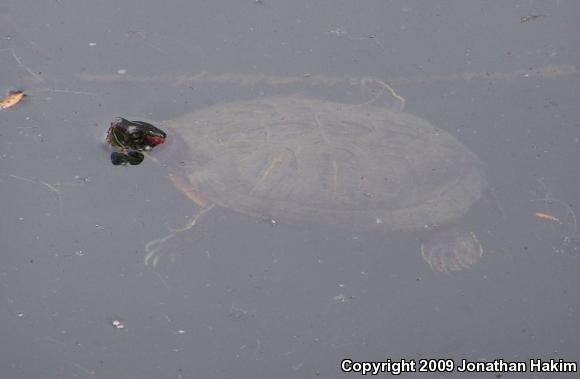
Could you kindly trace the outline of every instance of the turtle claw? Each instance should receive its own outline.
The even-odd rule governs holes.
[[[155,268],[161,258],[165,254],[162,250],[164,244],[169,240],[179,233],[189,230],[196,225],[199,219],[203,214],[212,209],[214,205],[212,204],[202,208],[192,216],[188,222],[182,228],[173,228],[169,227],[170,234],[164,237],[150,241],[144,247],[146,254],[143,260],[144,265]]]
[[[157,265],[162,255],[163,254],[161,250],[164,243],[175,236],[175,232],[165,236],[165,237],[150,241],[145,246],[146,254],[143,261],[145,265],[155,268]]]
[[[469,268],[476,263],[483,254],[483,248],[474,233],[447,232],[449,233],[444,233],[421,245],[421,254],[423,258],[429,265],[432,270],[449,274]]]

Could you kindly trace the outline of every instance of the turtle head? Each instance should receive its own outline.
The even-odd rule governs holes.
[[[130,150],[137,151],[146,151],[150,150],[156,146],[164,143],[167,136],[162,130],[148,123],[140,121],[130,121],[120,117],[116,117],[111,123],[107,133],[106,140],[111,147],[124,151]]]

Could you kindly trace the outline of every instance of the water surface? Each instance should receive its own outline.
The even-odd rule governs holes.
[[[580,9],[576,2],[513,1],[500,3],[451,1],[444,4],[414,1],[255,1],[133,2],[6,1],[0,7],[0,91],[22,88],[30,95],[21,105],[0,112],[0,340],[2,376],[49,378],[268,378],[341,377],[339,362],[346,357],[362,360],[441,358],[520,361],[535,358],[579,361],[579,245],[574,220],[580,201],[578,181],[580,143],[578,19]],[[167,228],[181,226],[197,209],[166,180],[166,169],[149,160],[137,167],[113,167],[100,141],[111,118],[119,115],[134,119],[167,120],[189,110],[243,98],[312,91],[335,100],[351,96],[344,85],[309,86],[303,79],[373,77],[389,83],[406,99],[406,109],[456,136],[483,160],[492,189],[492,199],[481,206],[490,212],[465,219],[484,244],[485,254],[474,268],[450,276],[432,272],[419,255],[419,236],[274,224],[222,209],[207,213],[195,228],[171,241],[166,255],[154,269],[143,264],[145,243],[166,234]],[[276,85],[257,78],[286,78],[286,84]],[[556,222],[534,216],[538,211],[560,219]],[[120,319],[126,327],[121,330],[111,324]],[[536,377],[574,377],[539,373]]]

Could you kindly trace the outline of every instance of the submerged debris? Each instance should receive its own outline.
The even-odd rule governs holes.
[[[340,294],[333,297],[334,303],[337,304],[347,303],[351,301],[355,297],[351,296],[348,296],[342,293],[340,293]]]
[[[531,15],[523,16],[520,18],[520,22],[523,23],[534,20],[540,19],[545,17],[545,15],[539,14],[537,15]]]
[[[124,323],[120,320],[116,319],[114,320],[113,320],[111,324],[114,328],[119,329],[124,329],[125,327]]]
[[[580,249],[580,233],[578,225],[578,218],[572,204],[554,197],[550,192],[544,182],[543,178],[538,179],[544,193],[543,197],[531,200],[534,202],[540,202],[544,204],[546,211],[533,213],[535,217],[551,224],[552,229],[559,241],[559,245],[554,247],[554,251],[563,254],[579,253]]]
[[[556,217],[549,214],[544,213],[540,212],[536,212],[534,215],[538,218],[542,220],[550,221],[555,222],[561,224],[562,222],[560,219]]]

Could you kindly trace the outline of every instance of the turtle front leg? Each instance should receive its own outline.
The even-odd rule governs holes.
[[[169,176],[170,179],[179,191],[196,204],[201,208],[206,208],[210,202],[206,199],[188,179],[178,174],[170,173]]]
[[[179,228],[174,228],[168,227],[171,233],[161,238],[150,241],[145,245],[145,250],[146,254],[144,258],[144,264],[147,266],[156,267],[164,253],[162,250],[164,243],[172,238],[179,233],[186,231],[195,226],[202,215],[213,208],[214,204],[208,201],[186,180],[181,176],[171,173],[169,176],[171,180],[178,189],[192,201],[199,206],[198,210],[185,225]]]
[[[162,255],[161,249],[164,243],[168,240],[174,237],[177,233],[172,233],[164,237],[150,241],[145,245],[146,254],[143,261],[146,266],[150,266],[154,268],[156,267]]]

